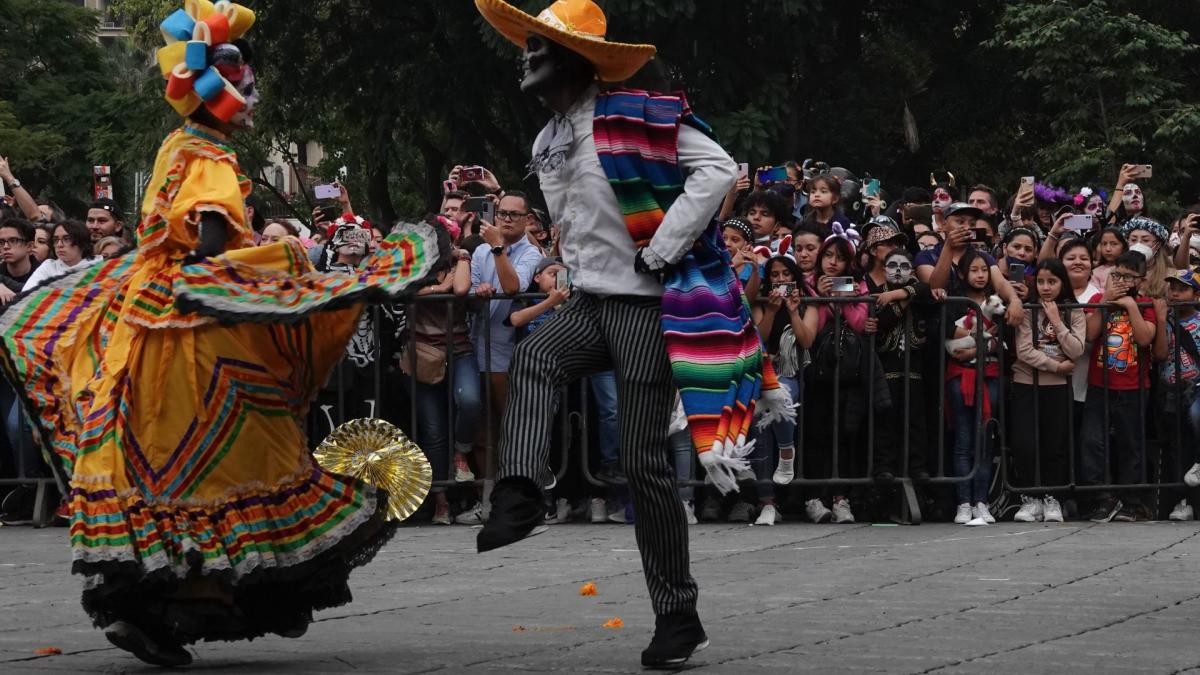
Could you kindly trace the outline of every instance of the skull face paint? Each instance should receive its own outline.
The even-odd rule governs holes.
[[[1090,215],[1097,216],[1101,214],[1104,206],[1103,200],[1099,194],[1094,194],[1089,197],[1084,207],[1084,213]]]
[[[932,198],[932,205],[935,210],[942,210],[952,202],[952,198],[948,191],[940,187],[934,190]]]
[[[904,252],[898,251],[888,256],[884,264],[885,276],[889,285],[893,287],[898,287],[907,285],[912,278],[914,269],[912,260]]]
[[[231,118],[231,124],[242,129],[254,129],[254,113],[260,98],[256,85],[255,73],[250,66],[245,66],[241,81],[237,83],[238,90],[245,100],[245,106]]]
[[[337,253],[354,256],[362,256],[366,254],[371,237],[369,231],[356,226],[350,226],[337,229],[333,239],[333,246]]]
[[[1137,184],[1129,183],[1124,186],[1122,196],[1122,202],[1125,208],[1127,214],[1136,214],[1142,212],[1144,203],[1142,190]]]
[[[547,93],[582,78],[593,79],[593,70],[590,64],[579,55],[552,41],[537,35],[532,35],[528,38],[522,62],[523,72],[520,88],[523,93],[541,97]]]

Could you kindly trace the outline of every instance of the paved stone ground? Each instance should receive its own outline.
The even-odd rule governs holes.
[[[1200,523],[1081,524],[1045,525],[1008,523],[977,529],[941,524],[904,527],[783,524],[772,528],[705,524],[692,529],[693,568],[701,586],[701,614],[714,645],[694,658],[696,672],[1085,673],[1200,673]],[[653,626],[631,526],[563,525],[514,547],[482,556],[474,554],[474,528],[409,527],[353,580],[356,603],[322,613],[303,639],[266,638],[249,643],[197,645],[192,670],[216,673],[445,672],[635,672]],[[79,581],[67,575],[64,529],[2,528],[0,536],[0,672],[144,672],[156,670],[109,646],[78,607]],[[577,590],[586,581],[595,581],[599,595],[581,598]],[[64,654],[38,657],[35,649],[58,646]],[[625,628],[602,628],[613,616],[622,618]]]

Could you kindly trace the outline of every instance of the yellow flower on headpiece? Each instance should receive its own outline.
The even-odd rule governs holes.
[[[167,44],[157,51],[157,59],[161,74],[167,80],[166,99],[182,116],[190,115],[203,104],[217,118],[226,122],[245,106],[244,98],[222,72],[209,61],[214,47],[242,38],[255,22],[255,14],[250,9],[227,0],[186,0],[183,9],[176,10],[160,24],[160,30]]]

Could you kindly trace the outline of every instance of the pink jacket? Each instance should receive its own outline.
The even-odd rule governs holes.
[[[841,309],[843,317],[849,327],[855,332],[861,334],[865,331],[865,323],[868,317],[868,305],[870,301],[869,299],[861,303],[840,303],[835,305]],[[832,304],[818,304],[818,320],[817,333],[821,331],[827,322],[832,319]],[[857,294],[861,296],[870,296],[865,282],[859,281],[857,288]]]

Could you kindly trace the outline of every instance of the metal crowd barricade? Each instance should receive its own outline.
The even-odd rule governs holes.
[[[879,485],[871,475],[875,464],[877,424],[873,390],[868,389],[866,406],[866,472],[860,476],[840,476],[839,464],[842,453],[855,451],[843,446],[841,405],[834,405],[831,447],[816,450],[831,452],[831,475],[818,477],[803,475],[805,453],[814,451],[805,447],[804,417],[801,410],[797,416],[796,461],[797,475],[791,484],[800,487],[862,487]],[[606,487],[614,483],[601,480],[590,471],[589,412],[586,380],[579,381],[580,410],[572,411],[566,405],[566,387],[559,395],[560,434],[558,451],[560,465],[555,477],[559,481],[566,475],[572,455],[579,459],[581,473],[586,482],[597,487]],[[972,479],[983,457],[988,428],[982,412],[982,405],[975,407],[974,457],[970,471],[962,476],[946,475],[945,428],[937,424],[937,466],[931,477],[923,482],[930,485],[951,485]],[[902,489],[901,522],[920,523],[922,515],[914,484],[907,471],[910,459],[910,421],[905,411],[898,413],[903,430],[898,459],[902,469],[895,482]],[[411,328],[417,305],[424,303],[443,303],[445,308],[443,334],[452,336],[456,303],[479,303],[485,301],[446,294],[432,294],[409,299],[405,306],[408,352],[415,361],[416,332]],[[483,381],[484,424],[488,466],[484,467],[485,477],[495,476],[495,439],[492,433],[495,414],[490,387]],[[860,303],[868,305],[871,317],[875,312],[874,296],[805,298],[806,305],[839,306]],[[383,357],[379,352],[380,309],[373,308],[377,335],[374,379],[376,402],[388,393],[381,388]],[[446,385],[447,427],[447,452],[453,457],[455,439],[453,419],[454,390]],[[904,391],[906,397],[912,395],[910,373],[921,364],[914,363],[914,349],[909,344],[904,353]],[[942,326],[947,322],[947,308],[955,306],[982,311],[975,303],[965,298],[947,298],[938,309]],[[939,351],[939,382],[945,381],[946,359],[939,334],[929,336],[929,348]],[[414,426],[417,414],[417,384],[414,378],[408,378],[409,414]],[[839,352],[835,366],[832,396],[838,402],[843,392],[840,375],[842,356]],[[491,300],[543,300],[545,294],[519,294],[510,296],[497,294]],[[976,396],[981,397],[985,385],[982,360],[977,360]],[[448,373],[453,371],[455,354],[449,337],[444,346]],[[976,345],[982,354],[987,337],[981,324],[977,324]],[[867,359],[867,385],[873,388],[876,359]],[[479,327],[485,346],[490,346],[490,321],[483,321]],[[435,476],[434,486],[460,485],[450,476]],[[345,393],[339,390],[338,405],[339,419],[345,420]],[[945,417],[945,396],[937,396],[938,420]],[[680,486],[703,486],[705,481],[681,477]],[[872,334],[864,336],[867,351],[874,354],[876,337]],[[578,431],[580,439],[576,452],[571,452],[572,431]],[[904,328],[911,333],[913,328],[913,311],[908,311]],[[482,371],[490,371],[490,352],[490,348],[483,356]],[[833,339],[838,342],[843,325],[840,321],[834,329]],[[803,395],[810,396],[815,392],[806,386]]]
[[[1068,483],[1063,485],[1046,485],[1042,476],[1042,449],[1040,419],[1041,388],[1039,371],[1033,370],[1034,417],[1031,422],[1033,434],[1032,482],[1028,476],[1019,478],[1019,486],[1013,480],[1014,449],[1005,443],[1002,448],[1002,487],[1012,494],[1083,493],[1173,489],[1185,488],[1182,478],[1187,469],[1182,463],[1184,452],[1184,425],[1189,423],[1185,409],[1175,411],[1173,429],[1168,438],[1150,435],[1150,425],[1162,420],[1146,413],[1153,408],[1148,401],[1157,387],[1173,386],[1177,402],[1182,402],[1185,385],[1181,376],[1184,356],[1182,345],[1176,339],[1174,349],[1167,357],[1173,362],[1176,376],[1174,385],[1162,384],[1157,377],[1158,368],[1152,356],[1152,347],[1135,346],[1139,366],[1137,415],[1140,422],[1140,436],[1137,440],[1142,456],[1140,481],[1135,483],[1119,483],[1114,480],[1112,468],[1113,458],[1109,368],[1102,369],[1104,395],[1102,431],[1105,479],[1102,483],[1084,484],[1077,462],[1082,461],[1082,449],[1075,433],[1075,402],[1068,406]],[[1173,480],[1166,479],[1167,468],[1159,459],[1157,476],[1151,475],[1151,439],[1162,449],[1170,439],[1175,461]],[[1087,304],[1061,304],[1063,310],[1099,312],[1102,329],[1099,339],[1106,339],[1105,326],[1115,306],[1107,303]],[[1027,304],[1026,311],[1032,313],[1033,327],[1032,340],[1037,344],[1040,328],[1037,318],[1042,309],[1041,304]],[[1096,357],[1094,343],[1086,343],[1083,366],[1087,368]],[[1168,308],[1196,307],[1198,303],[1169,303]],[[1153,307],[1153,303],[1139,303],[1141,309]],[[1006,420],[1015,424],[1024,423],[1020,420]]]
[[[56,466],[44,464],[52,477],[32,475],[32,467],[27,464],[26,442],[29,440],[24,432],[30,425],[23,405],[17,401],[17,427],[23,431],[14,439],[9,439],[17,475],[12,478],[0,478],[0,486],[34,486],[35,494],[32,517],[32,523],[35,528],[41,528],[50,524],[56,505],[50,497],[50,487],[56,487],[60,495],[68,494],[68,481],[61,476]],[[0,382],[0,386],[12,386],[7,382]]]

